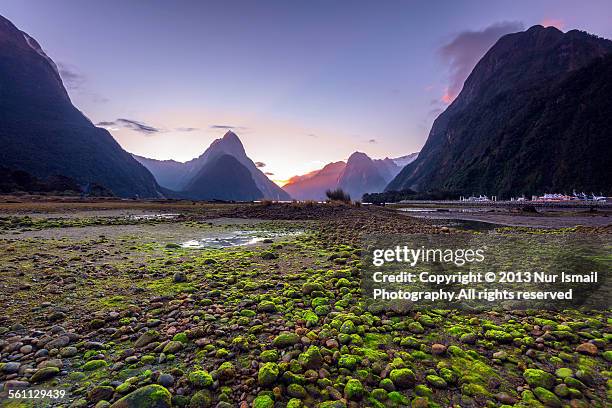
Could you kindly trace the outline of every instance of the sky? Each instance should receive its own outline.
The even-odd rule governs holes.
[[[582,2],[561,0],[541,1],[363,1],[359,0],[309,1],[228,0],[218,1],[107,0],[103,1],[60,0],[0,0],[0,13],[37,40],[58,66],[73,103],[95,123],[107,128],[126,151],[152,158],[185,161],[200,155],[212,141],[232,129],[239,135],[249,156],[278,184],[294,175],[303,174],[333,161],[344,160],[354,151],[362,151],[374,158],[398,157],[421,149],[434,119],[455,98],[477,60],[504,34],[524,30],[535,24],[552,25],[564,31],[579,29],[612,39],[612,3],[608,0]]]

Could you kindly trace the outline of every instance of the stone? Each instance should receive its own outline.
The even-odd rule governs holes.
[[[355,379],[350,379],[346,384],[344,389],[344,393],[347,399],[355,401],[361,400],[364,396],[365,392],[365,388],[359,380]]]
[[[183,346],[183,342],[171,340],[173,341],[169,341],[163,349],[163,353],[170,354],[174,354],[182,349],[184,345]]]
[[[276,347],[283,348],[289,347],[299,343],[301,337],[294,333],[287,332],[279,334],[274,340],[272,344]]]
[[[589,355],[595,355],[598,353],[598,349],[596,345],[592,343],[586,342],[588,343],[583,343],[576,347],[576,352]]]
[[[434,344],[431,346],[431,350],[432,354],[437,355],[441,355],[445,353],[447,348],[444,344]]]
[[[300,399],[304,399],[308,396],[307,392],[303,386],[293,383],[295,384],[290,384],[287,388],[287,394],[291,397]]]
[[[125,396],[111,405],[111,408],[171,408],[172,405],[170,392],[164,386],[152,384],[139,388]]]
[[[161,374],[160,374],[157,380],[157,383],[165,387],[172,387],[174,383],[175,379],[174,378],[171,374],[163,373]]]
[[[407,368],[400,369],[395,369],[390,372],[389,377],[392,381],[395,386],[400,389],[405,389],[410,387],[414,385],[416,381],[416,377],[413,371]]]
[[[30,379],[31,382],[36,383],[44,381],[49,379],[55,376],[60,372],[59,368],[55,367],[46,367],[38,370],[34,373]]]
[[[97,386],[87,393],[87,400],[93,403],[96,403],[102,400],[106,400],[107,401],[111,400],[114,393],[114,388],[109,386]]]
[[[438,376],[434,375],[427,375],[426,378],[427,382],[436,388],[443,389],[447,387],[448,385],[446,381],[442,378]]]
[[[45,346],[48,349],[52,349],[56,348],[58,349],[67,346],[70,342],[70,338],[67,336],[61,336],[57,338],[48,342]]]
[[[266,395],[261,395],[257,397],[256,397],[252,404],[252,408],[274,408],[274,402],[270,396]]]
[[[279,369],[277,364],[272,362],[264,363],[259,370],[258,375],[258,384],[264,387],[268,387],[274,384],[279,374]]]
[[[195,386],[201,388],[206,388],[211,386],[214,382],[212,377],[207,371],[203,370],[197,370],[190,373],[188,377],[189,381]]]
[[[72,346],[68,346],[61,349],[60,350],[60,355],[63,357],[72,357],[77,355],[78,354],[78,350],[76,347]]]
[[[561,408],[562,404],[561,400],[552,392],[544,388],[540,387],[536,387],[533,392],[537,399],[541,402],[547,407],[556,408]]]
[[[307,369],[312,369],[317,370],[322,366],[323,362],[323,358],[320,352],[319,347],[315,346],[310,346],[304,353],[300,354],[299,358],[299,362]]]
[[[523,377],[528,384],[533,387],[540,387],[549,389],[553,387],[555,383],[555,376],[549,373],[539,369],[528,369],[523,372]]]
[[[20,363],[16,362],[9,362],[1,366],[1,371],[7,374],[11,374],[16,373],[18,372],[20,367]]]
[[[150,343],[154,341],[159,337],[159,333],[154,330],[149,330],[141,335],[136,341],[133,345],[138,348],[143,347]]]

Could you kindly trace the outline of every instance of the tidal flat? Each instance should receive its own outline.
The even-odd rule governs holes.
[[[369,234],[461,234],[488,233],[438,225],[435,220],[415,218],[388,208],[311,203],[209,204],[185,202],[92,201],[88,202],[16,200],[0,204],[0,404],[5,407],[52,406],[77,407],[293,407],[607,407],[612,399],[612,310],[514,311],[495,310],[477,313],[436,309],[396,313],[370,310],[361,290],[363,238]],[[9,389],[66,389],[65,399],[8,399]],[[611,234],[612,226],[555,229],[528,229],[535,234]],[[231,245],[206,245],[245,235],[253,239],[230,241]],[[184,245],[194,240],[202,245]]]

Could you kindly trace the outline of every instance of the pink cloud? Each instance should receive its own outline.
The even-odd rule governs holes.
[[[446,44],[441,47],[439,51],[440,55],[448,66],[449,74],[449,84],[444,95],[441,98],[442,102],[448,104],[454,100],[461,90],[464,82],[476,64],[482,57],[496,42],[501,37],[506,34],[523,30],[523,24],[520,22],[498,22],[478,31],[467,30],[457,34]]]
[[[448,89],[442,97],[441,96],[441,101],[446,104],[449,104],[455,99],[456,95],[451,93]]]
[[[562,19],[545,18],[541,23],[542,26],[547,27],[551,27],[549,26],[555,27],[560,30],[561,30],[565,27],[565,23]]]

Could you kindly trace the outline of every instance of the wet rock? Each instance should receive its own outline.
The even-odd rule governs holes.
[[[134,344],[135,347],[140,348],[145,346],[158,339],[159,338],[159,334],[157,331],[153,330],[149,330],[141,335],[136,341]]]
[[[437,355],[441,355],[445,353],[447,348],[444,344],[434,344],[431,346],[431,350],[432,354]]]
[[[53,348],[59,349],[66,346],[70,343],[70,338],[67,336],[61,336],[57,338],[48,342],[45,346],[48,349],[55,349]]]
[[[294,333],[286,332],[287,333],[282,333],[277,336],[273,341],[273,345],[276,347],[284,348],[292,346],[299,343],[300,339],[299,335]]]
[[[212,376],[206,371],[202,370],[197,370],[190,373],[188,377],[190,383],[199,388],[207,388],[212,386],[214,381]]]
[[[523,372],[523,377],[528,384],[533,387],[540,387],[549,389],[553,387],[555,383],[555,377],[551,374],[542,370],[538,369],[528,369]]]
[[[416,381],[416,377],[413,371],[406,368],[396,369],[392,370],[389,374],[389,378],[390,378],[394,385],[400,389],[404,389],[412,387]]]
[[[589,355],[595,355],[598,353],[598,349],[596,345],[592,343],[586,342],[588,343],[583,343],[576,347],[576,352]]]
[[[30,379],[31,382],[36,383],[44,381],[49,379],[59,374],[60,370],[59,368],[55,367],[46,367],[38,370],[34,373]]]
[[[93,403],[96,403],[102,400],[106,400],[107,401],[112,399],[114,392],[113,387],[107,386],[95,386],[87,395],[87,400]]]
[[[279,374],[279,369],[277,363],[270,362],[262,365],[258,373],[258,383],[263,387],[268,387],[274,384]]]
[[[161,374],[160,374],[157,380],[157,383],[165,387],[172,387],[174,384],[175,379],[171,374],[163,373]]]
[[[168,354],[174,354],[179,351],[184,347],[183,343],[179,341],[169,341],[163,349],[163,353]]]
[[[187,277],[184,273],[180,272],[176,272],[173,276],[173,282],[176,283],[180,283],[187,282]]]
[[[70,346],[68,347],[62,348],[60,351],[60,355],[63,357],[72,357],[77,355],[78,354],[78,350],[76,347]]]
[[[20,367],[20,363],[16,362],[9,362],[1,366],[1,371],[7,374],[11,374],[16,373],[18,372]]]
[[[512,405],[516,404],[519,401],[514,397],[513,397],[509,394],[504,392],[500,392],[500,393],[495,394],[495,398],[500,402],[503,404]]]
[[[112,408],[170,408],[172,405],[170,392],[164,387],[160,385],[147,385],[136,390],[125,396],[110,406]]]

